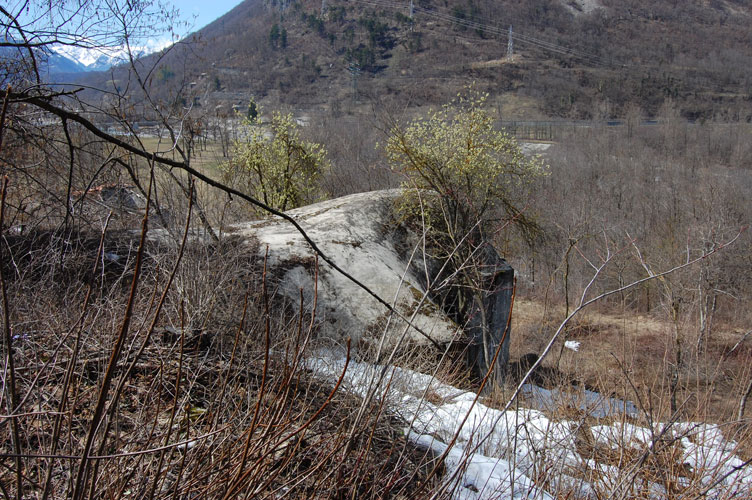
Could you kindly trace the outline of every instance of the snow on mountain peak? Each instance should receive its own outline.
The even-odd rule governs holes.
[[[128,50],[124,45],[117,47],[105,47],[87,48],[76,46],[55,46],[52,50],[56,53],[71,60],[75,61],[85,67],[85,71],[100,71],[108,69],[111,67],[128,61]],[[131,52],[135,58],[144,56],[164,49],[176,42],[168,39],[153,40],[155,39],[147,39],[144,45],[136,46],[131,46]]]

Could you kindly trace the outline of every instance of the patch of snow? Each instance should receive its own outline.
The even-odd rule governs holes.
[[[579,351],[580,345],[581,347],[581,343],[582,342],[569,340],[564,343],[565,348],[569,349],[576,352]]]
[[[562,4],[571,12],[576,15],[589,14],[595,10],[602,7],[598,0],[561,0]]]
[[[547,411],[554,411],[558,408],[569,407],[578,409],[596,418],[603,418],[614,415],[625,413],[630,417],[636,418],[640,413],[632,401],[623,401],[619,399],[606,397],[597,392],[578,387],[572,387],[567,391],[555,389],[549,390],[530,384],[524,384],[522,393],[534,407]]]
[[[430,435],[419,434],[407,429],[407,438],[421,449],[430,449],[437,456],[447,453],[444,462],[446,469],[446,476],[449,481],[454,481],[453,498],[460,500],[476,500],[496,498],[553,500],[552,496],[536,487],[532,480],[514,468],[507,460],[485,456],[478,453],[470,454],[456,446],[450,447]]]
[[[385,397],[390,408],[412,426],[407,437],[418,446],[442,454],[446,452],[447,480],[456,481],[454,499],[479,499],[504,498],[554,500],[551,496],[536,487],[530,477],[535,471],[537,455],[548,452],[554,460],[577,458],[560,446],[561,451],[571,456],[564,457],[554,456],[551,439],[574,449],[574,444],[568,424],[553,424],[541,413],[534,410],[503,412],[476,402],[476,395],[439,382],[431,376],[396,367],[377,366],[351,361],[343,381],[344,388],[364,398],[373,381],[383,375],[389,382],[389,392],[377,391],[378,396]],[[320,359],[308,361],[308,367],[320,375],[333,380],[337,379],[344,368],[344,360]],[[424,400],[427,393],[444,403],[436,404]],[[454,446],[447,446],[457,434]]]
[[[542,153],[546,151],[550,148],[552,144],[550,143],[524,142],[520,142],[519,145],[523,153],[527,155],[533,155]]]
[[[651,432],[645,428],[633,425],[629,423],[616,422],[611,425],[598,425],[590,427],[590,431],[596,444],[599,444],[615,450],[626,447],[639,448],[648,445],[652,442]]]
[[[703,472],[703,484],[710,485],[709,496],[741,497],[741,492],[749,493],[752,488],[752,467],[735,455],[738,444],[731,440],[726,440],[723,435],[719,426],[713,424],[697,423],[681,423],[671,427],[674,437],[681,438],[681,443],[684,450],[683,462],[688,465],[695,471]]]
[[[654,431],[628,422],[588,426],[582,421],[554,421],[538,410],[521,408],[515,411],[502,411],[487,406],[474,394],[439,382],[432,376],[393,366],[379,366],[351,361],[343,379],[343,388],[364,398],[370,390],[409,425],[405,435],[417,446],[445,457],[445,486],[454,499],[478,500],[496,498],[551,500],[560,495],[578,498],[597,498],[624,487],[625,472],[614,466],[597,462],[589,456],[579,456],[574,438],[581,432],[590,433],[596,445],[614,449],[627,446],[640,451],[649,449],[658,435],[680,441],[684,452],[681,460],[700,476],[697,480],[709,490],[706,498],[752,498],[752,469],[734,454],[736,443],[725,439],[718,426],[694,423],[656,424]],[[593,416],[606,416],[625,411],[635,418],[639,413],[632,403],[602,397],[590,391],[583,391],[584,400],[593,400],[581,408],[593,412]],[[307,367],[320,376],[330,380],[339,379],[346,361],[325,355],[307,361]],[[571,396],[529,386],[526,393],[551,404]],[[658,483],[649,483],[650,498],[665,498],[666,490]],[[543,478],[546,482],[545,490],[531,478]]]

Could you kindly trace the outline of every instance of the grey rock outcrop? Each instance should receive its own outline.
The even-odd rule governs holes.
[[[394,202],[401,190],[385,190],[351,195],[292,210],[286,213],[297,221],[310,237],[331,260],[392,305],[405,318],[410,318],[409,324],[395,315],[364,290],[320,260],[316,273],[315,254],[300,234],[290,223],[278,217],[235,225],[230,232],[257,244],[260,258],[268,253],[267,267],[278,283],[278,290],[296,304],[302,290],[307,311],[312,311],[316,289],[316,317],[319,335],[338,341],[351,337],[354,342],[378,343],[383,335],[386,346],[392,346],[404,341],[420,344],[436,343],[444,345],[456,340],[468,342],[470,356],[484,361],[488,349],[495,350],[507,324],[511,294],[510,281],[513,272],[489,245],[485,259],[489,265],[484,268],[488,283],[472,318],[466,318],[465,331],[426,294],[425,284],[433,280],[434,276],[424,276],[437,266],[424,264],[419,236],[394,221]],[[499,367],[506,365],[508,347],[501,352]],[[487,365],[480,363],[478,368],[483,371]]]
[[[268,252],[267,267],[279,283],[279,290],[292,301],[298,301],[302,289],[306,308],[312,310],[316,290],[316,312],[319,334],[336,340],[351,337],[354,343],[375,340],[385,331],[387,344],[399,342],[404,332],[406,340],[421,343],[429,342],[419,329],[438,343],[450,342],[459,329],[428,297],[420,304],[424,291],[420,280],[409,267],[409,257],[398,253],[390,234],[396,230],[391,213],[393,200],[399,193],[398,189],[356,194],[295,209],[288,212],[327,256],[412,321],[416,329],[390,314],[389,310],[364,290],[323,262],[318,264],[318,280],[316,284],[315,254],[296,229],[279,217],[235,225],[231,233],[258,241],[260,257]]]

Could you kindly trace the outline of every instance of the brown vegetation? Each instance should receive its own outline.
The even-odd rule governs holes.
[[[424,14],[451,11],[452,19],[419,18],[412,28],[388,6],[331,5],[325,20],[319,18],[313,1],[279,6],[247,2],[203,32],[208,43],[185,52],[180,48],[153,69],[151,58],[117,71],[103,103],[34,84],[33,71],[14,73],[0,119],[0,174],[6,177],[0,214],[4,376],[0,492],[5,497],[230,497],[234,496],[369,497],[431,496],[440,480],[441,463],[413,448],[397,430],[402,424],[375,399],[361,400],[313,377],[302,362],[316,331],[296,304],[274,304],[274,283],[265,281],[263,266],[223,233],[223,227],[264,204],[215,180],[237,131],[219,112],[256,94],[271,102],[325,109],[303,133],[328,146],[333,167],[320,182],[322,191],[335,195],[397,185],[376,143],[382,138],[378,116],[369,124],[344,103],[362,99],[398,121],[409,106],[442,101],[470,79],[536,100],[536,113],[598,119],[586,124],[557,125],[557,142],[546,154],[551,169],[522,210],[543,228],[537,238],[524,238],[510,229],[496,231],[495,242],[520,275],[512,355],[540,354],[559,328],[560,334],[542,365],[563,388],[573,382],[637,402],[649,421],[681,419],[720,422],[749,460],[750,328],[752,293],[748,199],[752,185],[748,119],[749,67],[741,47],[748,43],[747,8],[732,2],[693,2],[683,10],[638,1],[601,3],[610,10],[575,17],[559,1],[473,3],[417,1]],[[575,68],[571,57],[521,45],[522,58],[503,67],[468,70],[466,61],[498,60],[500,43],[459,20],[495,19],[502,10],[516,25],[603,58],[629,62],[626,70],[610,63]],[[675,465],[670,481],[686,473],[674,459],[675,441],[638,456],[622,453],[643,478]],[[603,298],[601,308],[567,322],[562,321],[585,300],[697,259],[695,264]],[[358,59],[361,69],[356,95],[342,62]],[[144,137],[134,125],[147,117],[163,135]],[[473,384],[456,365],[437,370],[467,386]],[[614,456],[581,441],[603,463],[617,463]],[[280,26],[279,39],[258,28],[271,20]],[[211,99],[229,104],[218,110],[200,93],[213,84]],[[712,37],[723,38],[709,55],[699,47]],[[666,33],[682,33],[682,44],[660,43]],[[561,348],[565,339],[583,342],[577,354]],[[619,115],[625,124],[610,127],[597,120]],[[511,227],[505,214],[497,214],[498,229]],[[643,124],[645,115],[658,116],[658,124]],[[239,50],[248,39],[255,51]]]
[[[655,116],[666,98],[674,100],[685,119],[747,121],[752,117],[750,104],[751,66],[747,49],[752,41],[748,27],[752,13],[747,5],[729,1],[652,2],[647,0],[597,1],[598,9],[580,14],[561,0],[509,1],[424,0],[416,3],[413,20],[409,20],[407,4],[386,1],[366,2],[327,2],[327,12],[321,12],[321,1],[301,0],[289,2],[247,1],[185,40],[160,61],[149,82],[151,93],[177,105],[199,105],[212,114],[219,103],[226,115],[233,104],[244,106],[252,95],[272,107],[286,106],[320,111],[358,109],[357,101],[392,98],[412,106],[443,103],[472,81],[500,101],[507,96],[534,101],[537,109],[508,118],[525,119],[534,115],[583,119],[620,118],[634,105],[643,109],[646,116]],[[513,25],[515,58],[501,67],[488,66],[505,54],[509,25]],[[128,79],[124,69],[115,71],[114,78],[124,88]],[[102,76],[91,75],[86,82],[103,84]],[[350,66],[357,63],[360,70],[354,77]],[[156,61],[154,56],[143,61],[146,67]],[[284,29],[286,44],[279,41]]]

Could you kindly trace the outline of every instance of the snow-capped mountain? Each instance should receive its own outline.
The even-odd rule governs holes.
[[[98,48],[87,48],[59,45],[55,46],[43,46],[39,48],[33,49],[37,69],[43,80],[56,81],[56,75],[88,72],[105,70],[128,61],[128,50],[124,47]],[[23,48],[23,43],[17,42],[11,35],[0,36],[0,41],[6,43],[0,49],[0,84],[6,85],[9,81],[18,78],[20,73],[27,72],[31,75],[32,67],[23,62],[28,58],[28,49]],[[135,59],[166,48],[174,42],[167,40],[148,40],[143,46],[131,46],[131,53]]]
[[[43,63],[43,66],[49,74],[64,73],[74,73],[87,71],[87,67],[75,60],[51,51],[44,51],[41,59]]]
[[[128,52],[125,47],[91,48],[60,46],[52,49],[54,56],[50,57],[50,73],[61,72],[77,72],[102,71],[129,61]],[[173,42],[169,40],[153,40],[149,39],[143,46],[131,47],[131,51],[134,58],[142,57],[170,46]],[[55,65],[51,64],[54,57]]]
[[[5,35],[0,40],[6,45],[0,48],[0,61],[4,70],[0,75],[0,82],[5,83],[18,76],[18,72],[32,71],[32,67],[24,63],[28,55],[28,49],[24,48],[23,43],[18,41],[11,36]],[[75,60],[53,51],[46,47],[40,47],[33,50],[38,71],[43,75],[47,76],[51,74],[83,72],[87,70],[85,66]]]

